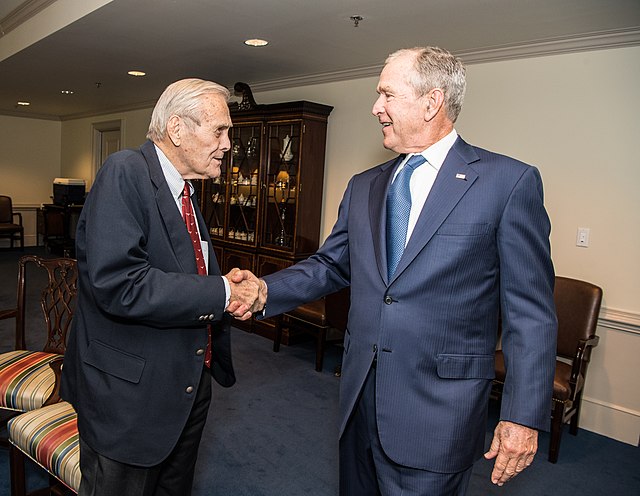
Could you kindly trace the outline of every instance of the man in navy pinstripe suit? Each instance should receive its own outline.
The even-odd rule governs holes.
[[[502,344],[508,367],[500,420],[486,458],[495,460],[491,481],[500,486],[529,466],[536,452],[538,430],[548,428],[557,330],[553,296],[554,273],[549,246],[550,223],[543,204],[542,183],[537,169],[526,164],[467,144],[454,129],[465,91],[465,71],[461,61],[444,50],[431,47],[397,51],[388,58],[380,76],[373,112],[382,126],[383,146],[400,154],[397,158],[352,177],[346,190],[333,231],[317,254],[294,266],[264,278],[269,291],[265,316],[275,315],[350,285],[351,302],[342,369],[340,435],[340,491],[343,496],[402,495],[465,495],[473,463],[482,457],[499,317],[502,321]],[[410,158],[418,153],[425,157],[410,178],[410,209],[404,250],[393,274],[388,273],[387,205],[390,186]]]

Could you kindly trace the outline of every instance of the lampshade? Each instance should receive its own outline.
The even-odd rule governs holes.
[[[289,175],[287,171],[285,170],[280,170],[277,175],[276,178],[276,183],[279,184],[283,184],[288,183],[289,179]]]

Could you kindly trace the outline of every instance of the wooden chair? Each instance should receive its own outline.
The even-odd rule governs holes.
[[[39,496],[50,495],[65,496],[78,493],[81,477],[79,461],[80,457],[79,438],[77,426],[77,415],[70,403],[58,401],[14,417],[9,420],[7,428],[10,444],[11,496]],[[26,493],[25,462],[27,457],[49,473],[49,486]],[[58,357],[50,365],[55,374],[57,391],[61,373],[62,357]]]
[[[350,303],[350,291],[348,287],[329,295],[319,300],[302,305],[291,311],[287,312],[278,318],[273,348],[273,352],[278,352],[282,339],[283,328],[287,327],[291,330],[307,333],[315,337],[316,343],[316,350],[315,371],[322,371],[324,354],[328,342],[339,342],[343,340],[347,322]],[[335,330],[339,333],[337,339],[328,339],[328,335],[331,330]]]
[[[570,422],[570,433],[577,436],[581,403],[592,348],[598,345],[599,338],[596,334],[598,317],[602,299],[602,288],[587,282],[564,277],[556,277],[554,296],[558,321],[557,357],[553,391],[550,446],[548,460],[553,463],[557,462],[563,425]],[[495,382],[499,394],[506,376],[506,369],[502,351],[496,351],[496,377]]]
[[[42,226],[43,243],[49,253],[62,257],[69,258],[75,258],[75,230],[82,208],[81,206],[76,206],[44,205],[40,211]]]
[[[75,259],[63,258],[48,259],[26,254],[18,260],[17,307],[0,312],[0,319],[14,318],[16,322],[15,343],[14,350],[0,355],[0,389],[4,394],[0,395],[0,408],[9,413],[7,429],[10,452],[11,484],[12,496],[25,496],[24,457],[28,456],[51,474],[49,487],[31,494],[69,494],[68,488],[79,482],[79,450],[74,412],[70,405],[60,401],[58,394],[60,372],[67,336],[74,311],[77,292],[77,265]],[[26,326],[29,301],[34,293],[39,294],[38,302],[42,312],[46,337],[42,351],[27,351]],[[34,292],[33,288],[43,279],[43,289]],[[31,318],[29,327],[34,326]]]
[[[11,417],[23,412],[34,410],[51,403],[57,401],[55,375],[49,364],[64,353],[67,335],[75,306],[77,271],[76,261],[68,258],[46,259],[32,255],[25,255],[18,260],[17,304],[15,308],[0,311],[0,320],[14,317],[16,324],[14,350],[0,354],[0,409],[4,415],[3,424]],[[43,327],[46,332],[46,339],[42,351],[27,350],[25,331],[26,313],[30,283],[27,279],[36,278],[41,274],[26,271],[28,267],[36,267],[43,270],[45,278],[44,287],[40,293],[39,303],[43,314]],[[6,439],[1,439],[1,443],[7,445]]]
[[[24,249],[24,231],[21,212],[13,212],[11,196],[0,195],[0,237],[10,239],[10,247],[13,248],[16,240],[20,241],[21,249]],[[14,223],[16,218],[18,219],[18,223]]]

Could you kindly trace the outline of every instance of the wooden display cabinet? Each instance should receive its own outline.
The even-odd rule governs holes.
[[[256,104],[248,86],[238,82],[235,88],[243,93],[243,101],[239,104],[232,104],[230,108],[233,126],[230,131],[231,149],[224,158],[219,179],[194,181],[199,198],[200,205],[214,245],[214,250],[224,275],[233,267],[249,269],[262,276],[289,266],[315,252],[319,244],[323,188],[327,120],[333,107],[305,101],[260,105]],[[275,332],[274,322],[269,320],[251,321],[236,324],[245,329],[273,339]],[[282,340],[286,344],[291,338],[285,335]]]

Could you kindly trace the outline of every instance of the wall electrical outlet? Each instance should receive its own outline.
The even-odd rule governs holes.
[[[587,228],[579,227],[577,231],[576,246],[581,247],[589,247],[590,228]]]

